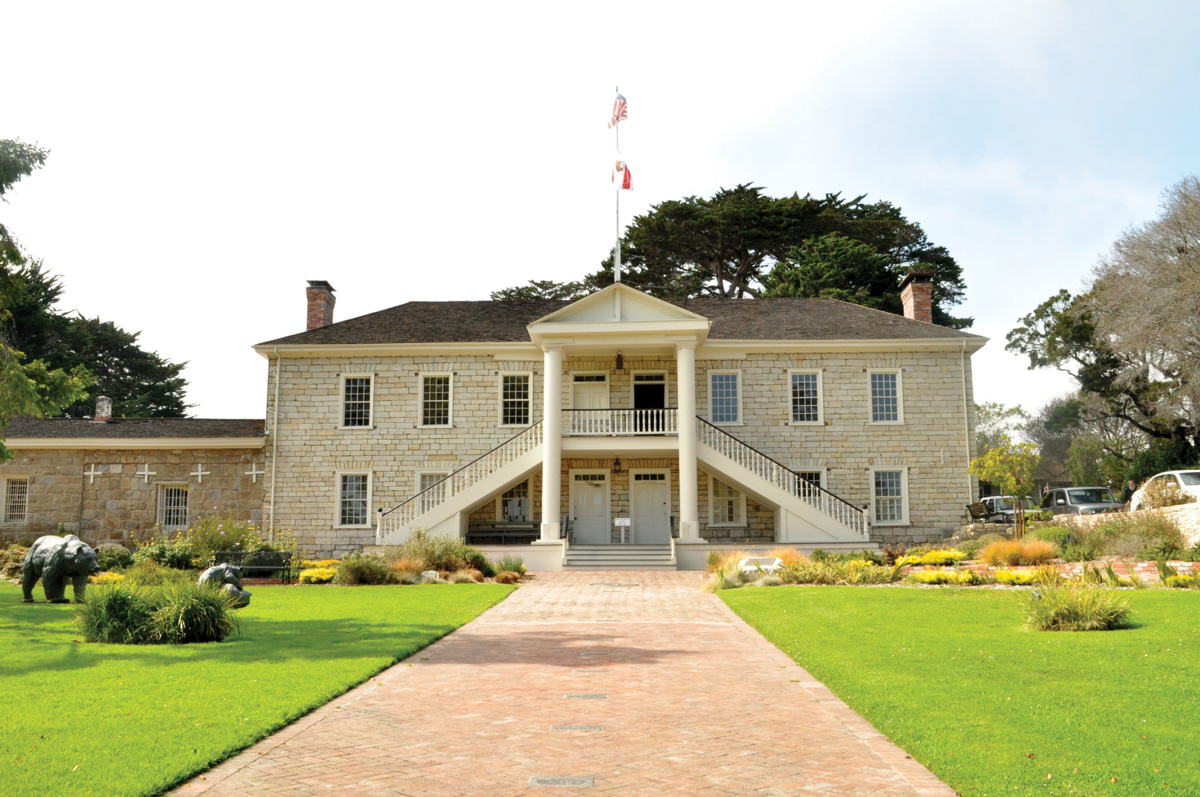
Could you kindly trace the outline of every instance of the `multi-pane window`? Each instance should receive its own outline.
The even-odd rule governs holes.
[[[187,524],[188,514],[188,490],[186,485],[159,485],[158,524],[164,529],[170,531],[185,528]]]
[[[344,377],[343,396],[343,427],[369,427],[371,423],[371,386],[372,378],[368,376]]]
[[[501,392],[501,424],[506,425],[528,425],[530,421],[530,376],[526,374],[502,375]]]
[[[9,478],[5,482],[4,522],[24,522],[27,516],[28,494],[28,478]]]
[[[871,421],[875,423],[899,422],[899,395],[898,374],[894,372],[870,373],[871,415]]]
[[[445,501],[447,497],[447,472],[424,472],[419,475],[420,511],[423,514],[435,508]]]
[[[422,377],[421,416],[421,426],[451,426],[451,379],[450,374],[444,375],[427,375]]]
[[[740,414],[739,374],[735,372],[712,372],[710,376],[710,411],[712,424],[736,424],[741,422]]]
[[[904,507],[904,475],[902,470],[875,470],[873,475],[874,519],[875,523],[903,523],[905,518]]]
[[[516,485],[501,496],[499,518],[502,522],[529,522],[529,502],[528,481]]]
[[[823,487],[823,472],[819,470],[814,471],[797,471],[798,476],[808,482],[818,487]]]
[[[369,512],[369,475],[365,473],[340,474],[338,522],[342,526],[365,526],[369,524],[368,516]]]
[[[743,495],[732,487],[713,477],[711,484],[711,511],[710,524],[715,525],[745,525],[745,500]]]
[[[820,396],[819,375],[815,373],[791,373],[791,423],[817,423],[821,421],[820,410]]]

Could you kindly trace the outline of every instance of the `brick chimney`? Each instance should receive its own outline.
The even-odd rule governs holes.
[[[93,422],[98,423],[108,422],[112,416],[112,403],[111,399],[105,396],[98,396],[96,402],[96,407]]]
[[[327,326],[333,323],[333,315],[335,302],[334,289],[327,281],[319,280],[309,280],[306,290],[307,306],[307,331]]]
[[[927,323],[933,323],[932,306],[933,274],[928,272],[912,271],[904,277],[900,285],[904,313],[904,317]]]

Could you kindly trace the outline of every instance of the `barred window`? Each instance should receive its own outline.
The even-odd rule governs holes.
[[[158,523],[164,530],[171,531],[182,529],[187,526],[188,518],[188,489],[186,485],[159,485],[158,518]]]
[[[801,478],[818,487],[824,487],[823,480],[823,472],[819,470],[814,471],[797,471],[797,475]]]
[[[343,427],[369,427],[371,423],[371,386],[372,378],[368,376],[362,377],[348,377],[344,378],[343,399]]]
[[[502,375],[501,420],[502,425],[528,425],[530,421],[530,376],[525,374],[518,375]]]
[[[25,522],[27,517],[28,493],[28,478],[9,478],[5,482],[4,522]]]
[[[368,501],[369,475],[364,473],[357,474],[344,474],[340,475],[339,496],[339,526],[368,526]]]
[[[904,523],[903,471],[875,471],[873,475],[874,517],[876,523]]]
[[[502,495],[500,502],[500,520],[504,522],[529,522],[529,500],[528,481],[518,484]]]
[[[791,378],[791,393],[792,415],[791,419],[793,423],[815,423],[820,421],[820,402],[818,374],[814,373],[792,373]]]
[[[713,477],[711,481],[711,510],[710,525],[745,525],[745,497],[734,488]]]
[[[871,405],[871,422],[899,422],[899,404],[898,373],[870,373]]]
[[[451,426],[451,388],[450,375],[432,375],[422,377],[422,426]]]
[[[710,373],[710,410],[712,424],[735,424],[740,422],[739,379],[739,373]]]
[[[426,472],[419,475],[420,510],[422,514],[435,508],[446,500],[448,483],[446,480],[449,473],[443,472]]]

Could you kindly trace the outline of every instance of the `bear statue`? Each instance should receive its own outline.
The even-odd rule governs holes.
[[[30,548],[23,562],[22,588],[25,602],[33,602],[32,590],[38,580],[42,581],[44,593],[50,603],[66,603],[65,590],[68,579],[72,581],[74,597],[77,603],[83,598],[89,576],[100,571],[95,551],[75,535],[71,534],[64,537],[49,535],[38,538]]]
[[[233,608],[243,608],[249,605],[251,593],[242,589],[240,579],[242,574],[240,567],[225,563],[217,565],[207,569],[200,575],[198,583],[202,585],[207,584],[217,586],[237,597]]]

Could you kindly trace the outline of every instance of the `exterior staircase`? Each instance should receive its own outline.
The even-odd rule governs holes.
[[[567,548],[563,564],[563,570],[618,571],[673,571],[677,569],[676,562],[671,545],[614,545],[572,545]]]

